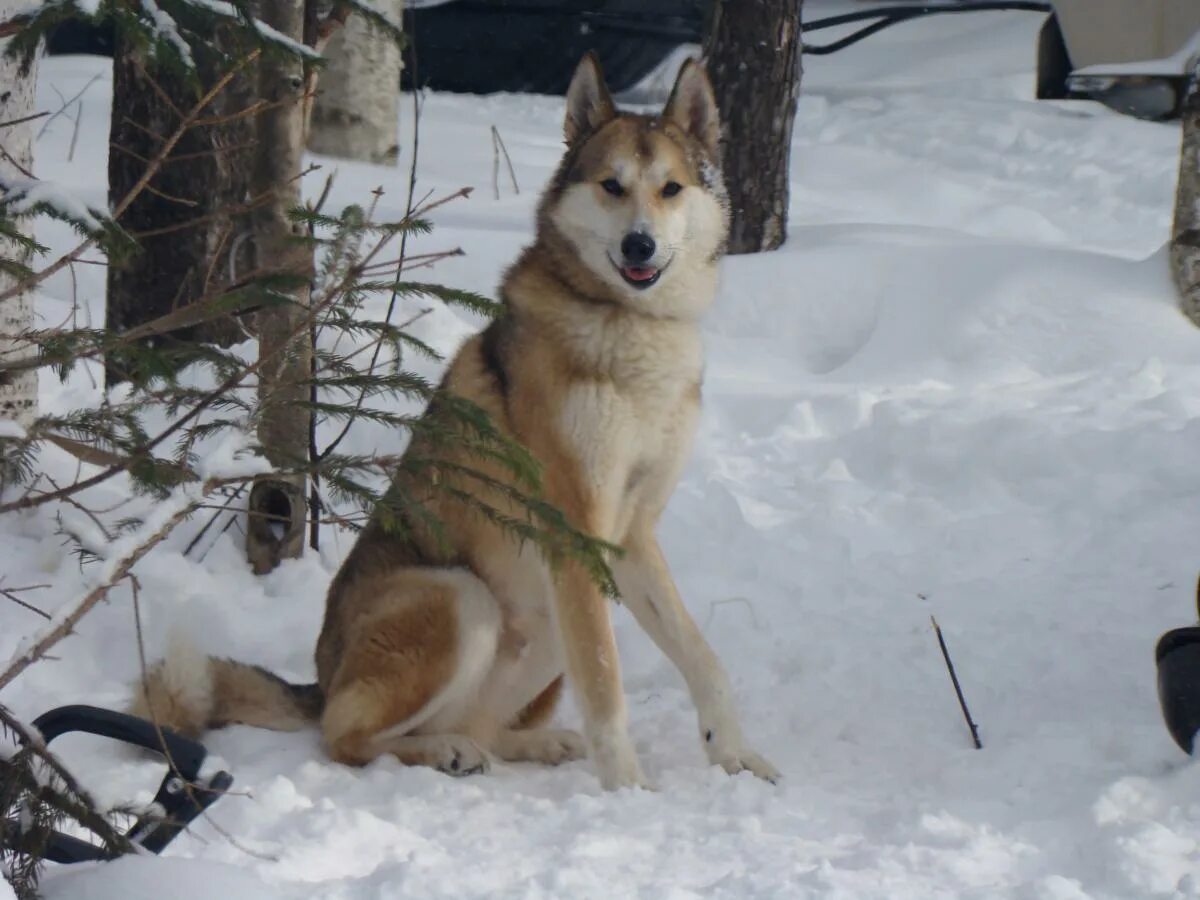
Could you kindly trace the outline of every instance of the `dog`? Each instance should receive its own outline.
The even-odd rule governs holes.
[[[441,389],[483,408],[500,431],[524,445],[541,465],[544,496],[578,529],[624,549],[611,565],[621,601],[683,675],[697,709],[700,740],[711,764],[774,781],[780,773],[743,738],[728,677],[679,596],[654,531],[688,457],[699,413],[703,362],[699,320],[714,300],[729,224],[728,203],[718,162],[719,118],[712,87],[699,63],[685,62],[660,116],[618,112],[592,54],[578,64],[566,96],[565,154],[538,205],[536,238],[505,274],[501,290],[504,312],[453,356]],[[190,736],[232,722],[293,730],[318,720],[330,757],[357,766],[386,754],[455,775],[485,771],[491,758],[552,764],[589,756],[604,789],[649,785],[630,739],[609,601],[585,566],[566,557],[553,565],[533,543],[517,544],[496,525],[438,492],[425,492],[426,511],[443,524],[444,541],[419,524],[389,530],[377,509],[331,583],[316,652],[317,684],[293,685],[258,667],[206,656],[189,666],[175,653],[149,672],[135,710]],[[547,728],[566,674],[583,717],[583,733]],[[406,451],[479,468],[459,447],[432,446],[417,434]],[[502,492],[466,478],[458,487],[503,510]],[[419,478],[399,473],[391,490],[421,494]],[[499,466],[488,474],[511,479]]]

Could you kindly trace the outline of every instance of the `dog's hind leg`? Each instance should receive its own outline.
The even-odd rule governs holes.
[[[495,658],[501,620],[497,603],[484,583],[464,569],[411,569],[401,571],[354,589],[377,593],[370,614],[357,621],[345,637],[341,659],[329,686],[321,726],[326,747],[334,760],[358,766],[388,752],[407,764],[433,766],[456,775],[487,768],[487,752],[466,734],[428,733],[433,727],[460,721],[475,700]]]

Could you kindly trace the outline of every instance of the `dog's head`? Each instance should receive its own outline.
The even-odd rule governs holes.
[[[577,68],[568,91],[565,123],[566,155],[542,203],[541,216],[570,246],[574,255],[604,287],[608,297],[652,315],[680,317],[699,315],[710,304],[715,282],[715,264],[725,248],[728,230],[728,204],[718,162],[719,118],[711,85],[702,67],[691,59],[682,66],[667,104],[658,117],[617,112],[595,56],[587,54]]]

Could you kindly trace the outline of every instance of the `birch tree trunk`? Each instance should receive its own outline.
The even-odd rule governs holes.
[[[314,152],[337,157],[384,164],[394,164],[398,156],[398,133],[401,63],[400,51],[394,38],[380,30],[369,27],[363,16],[353,15],[331,39],[323,52],[327,62],[320,72],[307,146]],[[402,0],[379,0],[379,9],[400,21]]]
[[[749,253],[778,248],[786,239],[791,138],[801,76],[801,0],[717,0],[705,50],[705,61],[714,89],[722,123],[722,166],[732,209],[729,253]]]
[[[1170,254],[1172,273],[1180,298],[1181,309],[1196,325],[1200,326],[1200,62],[1192,74],[1182,112],[1182,144]]]
[[[308,462],[310,412],[307,406],[312,357],[308,278],[312,276],[312,249],[294,238],[305,236],[305,226],[289,221],[288,212],[300,204],[299,176],[304,146],[305,68],[298,58],[266,53],[259,63],[259,96],[271,106],[259,117],[251,190],[255,196],[270,195],[271,200],[254,213],[253,246],[257,268],[308,276],[303,285],[291,290],[288,304],[266,307],[257,314],[260,358],[267,360],[259,372],[259,442],[275,467],[302,467]],[[254,571],[260,574],[273,570],[281,560],[302,555],[306,513],[304,475],[258,479],[250,490],[246,553]],[[259,0],[260,20],[299,42],[303,37],[304,0]]]
[[[36,59],[28,73],[22,77],[18,61],[5,58],[4,51],[10,42],[0,39],[0,123],[16,121],[34,114],[36,86]],[[33,295],[22,294],[0,302],[0,360],[14,362],[36,351],[16,336],[31,329],[34,321]],[[29,426],[37,415],[37,370],[30,369],[12,373],[0,373],[0,420],[15,420],[20,426]],[[22,178],[32,171],[34,122],[0,125],[0,144],[5,152],[0,155],[0,173],[7,178]],[[28,263],[28,251],[14,242],[0,238],[0,258]],[[0,21],[6,20],[27,5],[23,0],[0,0]],[[15,280],[0,269],[0,292],[12,287]]]

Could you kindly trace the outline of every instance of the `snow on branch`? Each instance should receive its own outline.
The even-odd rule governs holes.
[[[55,183],[21,176],[9,177],[0,174],[0,215],[16,216],[40,213],[70,223],[86,235],[96,236],[116,227],[108,211],[97,208],[76,197]]]
[[[261,38],[298,56],[311,60],[317,61],[322,59],[322,55],[310,47],[285,35],[269,25],[257,19],[250,19],[249,23]],[[245,19],[234,5],[224,0],[183,0],[186,4],[224,18],[228,18],[245,23]]]
[[[103,563],[99,584],[77,602],[66,604],[54,613],[42,630],[22,641],[0,675],[0,691],[29,667],[43,657],[49,649],[71,633],[78,622],[118,584],[128,576],[136,564],[200,506],[213,491],[230,482],[223,480],[211,480],[202,484],[192,483],[181,485],[164,501],[156,505],[151,513],[137,529],[108,543],[102,553]]]
[[[156,36],[170,46],[178,56],[181,62],[189,69],[195,69],[195,62],[189,45],[184,39],[174,18],[158,4],[153,0],[141,0],[141,6],[149,20]]]
[[[246,15],[233,3],[222,0],[174,0],[165,4],[157,0],[141,0],[118,18],[125,26],[144,31],[179,58],[180,63],[188,69],[195,68],[192,48],[197,40],[204,41],[208,39],[205,35],[192,35],[190,44],[176,17],[164,7],[173,7],[178,14],[181,7],[188,7],[210,17],[232,20],[252,30],[265,42],[298,57],[314,61],[323,59],[319,52],[299,41],[294,40],[262,21]],[[0,38],[13,37],[3,52],[22,57],[23,65],[27,65],[38,52],[46,32],[63,21],[92,20],[100,6],[100,0],[46,0],[26,4],[0,21]],[[375,10],[373,15],[384,26],[385,14]]]

